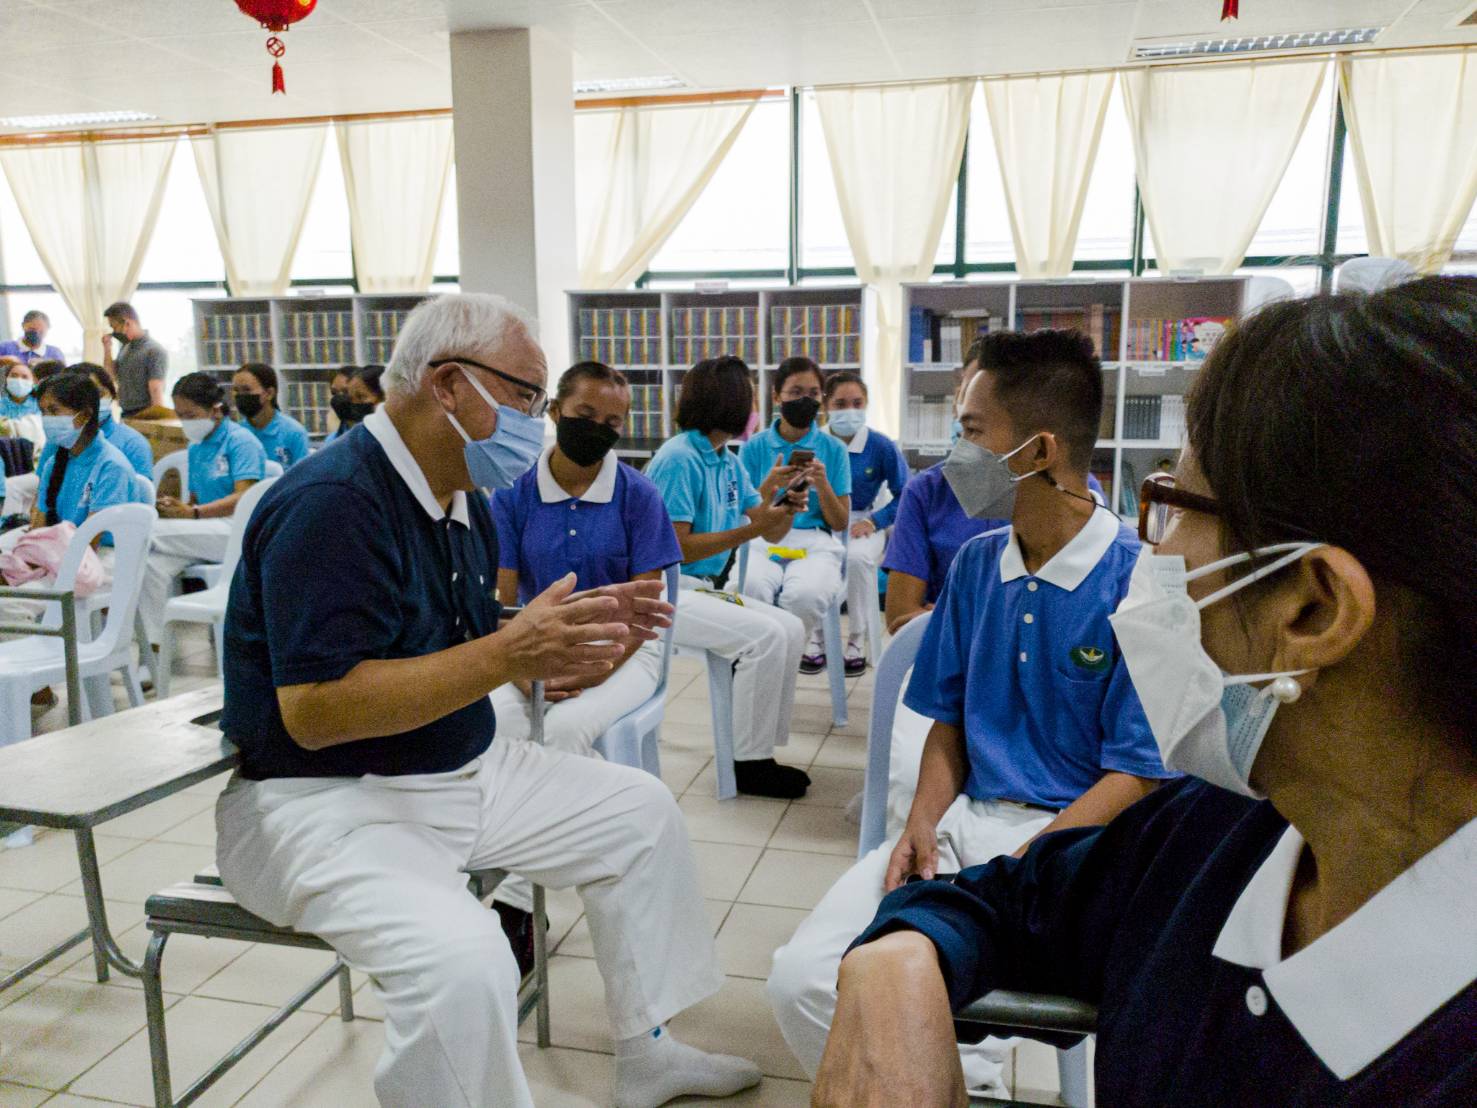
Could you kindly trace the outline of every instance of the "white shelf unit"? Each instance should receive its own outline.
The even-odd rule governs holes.
[[[1216,331],[1216,322],[1238,316],[1248,305],[1252,277],[1213,278],[930,283],[904,285],[904,307],[908,325],[901,378],[903,433],[899,441],[914,466],[929,466],[948,453],[956,370],[967,347],[969,332],[1009,328],[1032,330],[1053,325],[1087,330],[1098,344],[1104,372],[1104,413],[1092,466],[1119,515],[1135,517],[1138,486],[1152,471],[1174,463],[1183,442],[1183,401],[1203,357],[1202,345]],[[943,327],[958,324],[963,334],[960,350],[938,338]]]
[[[632,414],[619,454],[633,458],[646,457],[676,431],[674,419],[683,373],[702,359],[733,353],[743,359],[755,373],[755,385],[761,418],[769,420],[770,376],[783,358],[802,353],[818,361],[826,371],[860,368],[864,307],[860,286],[788,287],[770,289],[569,291],[572,359],[601,361],[624,372],[633,385]]]
[[[340,365],[385,364],[406,314],[427,296],[418,295],[364,295],[340,296],[298,296],[194,300],[198,366],[225,382],[246,362],[266,362],[277,371],[281,386],[280,407],[304,424],[314,439],[328,433],[329,382]]]

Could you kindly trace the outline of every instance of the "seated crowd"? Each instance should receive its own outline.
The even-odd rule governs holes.
[[[669,641],[731,665],[735,781],[742,794],[796,799],[811,779],[775,757],[789,739],[798,675],[824,671],[827,615],[845,606],[845,675],[857,677],[882,656],[874,605],[888,634],[927,620],[892,732],[887,838],[846,871],[775,954],[767,989],[774,1017],[822,1105],[965,1104],[970,1095],[1007,1096],[1008,1038],[959,1045],[952,1014],[994,988],[1065,995],[1097,1006],[1096,1094],[1102,1104],[1467,1104],[1477,1097],[1477,744],[1471,716],[1477,520],[1476,278],[1423,278],[1390,289],[1275,302],[1232,326],[1197,373],[1178,468],[1145,481],[1136,529],[1115,515],[1090,468],[1104,402],[1102,367],[1087,336],[1056,330],[981,335],[957,377],[955,439],[946,460],[913,476],[899,446],[867,420],[868,384],[793,356],[768,376],[771,424],[757,427],[754,374],[735,356],[703,360],[684,374],[671,437],[640,470],[619,457],[632,388],[616,368],[580,361],[551,384],[532,322],[497,296],[445,295],[411,312],[387,366],[343,367],[330,384],[336,428],[319,450],[280,407],[273,367],[247,363],[229,382],[192,372],[172,387],[188,447],[180,495],[161,495],[139,612],[151,643],[183,569],[223,558],[242,494],[275,477],[245,526],[225,622],[223,728],[242,758],[217,807],[219,873],[237,902],[271,922],[316,934],[375,983],[387,1025],[375,1086],[381,1104],[532,1104],[517,1048],[517,987],[533,963],[532,885],[576,889],[584,905],[615,1044],[615,1104],[651,1107],[683,1095],[726,1097],[761,1080],[752,1062],[684,1045],[666,1025],[722,983],[686,824],[658,778],[601,756],[606,732],[658,691]],[[7,480],[5,513],[38,530],[150,495],[148,444],[114,414],[162,402],[150,341],[128,304],[112,306],[119,355],[43,374],[44,329],[6,360],[0,431],[37,443],[38,473]],[[466,893],[467,871],[508,870],[489,912]]]

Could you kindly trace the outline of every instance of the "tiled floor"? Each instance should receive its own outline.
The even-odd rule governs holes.
[[[761,1087],[724,1104],[805,1105],[810,1089],[772,1020],[762,986],[772,955],[854,855],[857,830],[843,808],[862,786],[871,676],[848,682],[850,725],[833,730],[824,678],[802,676],[792,740],[781,760],[808,767],[814,782],[809,796],[792,803],[745,798],[715,801],[705,679],[693,659],[676,660],[662,745],[663,776],[687,816],[727,985],[720,993],[677,1018],[675,1033],[698,1046],[748,1054],[767,1074]],[[84,945],[0,996],[0,1108],[152,1102],[142,996],[135,980],[119,976],[98,985]],[[175,936],[165,963],[170,1042],[177,1089],[225,1051],[329,961],[323,953]],[[282,1026],[202,1098],[201,1104],[308,1108],[374,1105],[371,1078],[382,1040],[381,1012],[366,980],[356,977],[358,1020],[346,1025],[334,1017],[337,993],[330,986]],[[523,1030],[523,1060],[539,1106],[609,1105],[611,1092],[610,1040],[603,1015],[602,990],[577,896],[561,892],[551,896],[553,1048],[532,1046],[532,1023]],[[150,893],[192,874],[213,857],[215,779],[99,828],[97,841],[110,917],[126,953],[140,958],[144,945],[143,902]],[[15,967],[82,925],[84,914],[71,836],[47,831],[28,850],[0,851],[0,971]],[[1016,1052],[1017,1089],[1052,1090],[1056,1082],[1052,1051],[1029,1044]],[[174,691],[182,692],[214,679],[213,655],[203,636],[187,643]],[[61,706],[38,721],[38,732],[66,725]]]

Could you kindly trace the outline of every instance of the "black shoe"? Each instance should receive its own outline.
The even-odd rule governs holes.
[[[495,900],[492,906],[500,918],[500,923],[513,951],[520,973],[520,978],[527,978],[534,968],[535,964],[533,917],[532,913]],[[543,924],[547,930],[547,921]]]
[[[795,799],[805,794],[812,780],[803,770],[779,764],[773,758],[757,760],[735,762],[736,787],[741,794],[782,799]]]
[[[866,672],[868,665],[865,656],[847,657],[844,663],[844,673],[847,678],[859,677]]]
[[[802,656],[798,669],[801,674],[811,675],[823,672],[826,668],[827,662],[824,654],[808,654]]]

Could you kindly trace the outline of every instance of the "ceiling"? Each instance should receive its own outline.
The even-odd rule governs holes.
[[[135,109],[175,123],[449,107],[448,33],[468,29],[539,26],[572,48],[578,80],[671,74],[698,88],[745,88],[1112,66],[1127,60],[1137,39],[1250,35],[1359,26],[1387,26],[1376,46],[1477,41],[1477,27],[1455,28],[1477,0],[1242,0],[1240,21],[1221,25],[1219,0],[320,0],[312,16],[285,35],[287,96],[271,96],[265,37],[229,0],[0,0],[0,116]]]

